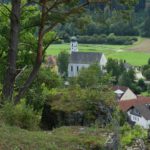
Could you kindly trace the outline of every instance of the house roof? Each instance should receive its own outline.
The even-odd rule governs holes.
[[[82,64],[88,64],[99,63],[103,54],[102,53],[90,52],[72,52],[70,56],[69,63]]]
[[[47,64],[48,63],[52,65],[57,65],[57,62],[55,57],[53,56],[48,56],[47,60]]]
[[[114,91],[120,90],[124,92],[128,89],[128,87],[122,86],[121,86],[117,85],[119,86],[113,86],[112,89]]]
[[[119,89],[114,92],[114,93],[118,94],[122,94],[125,93],[121,90]]]
[[[127,63],[124,63],[124,67],[127,69],[131,69],[133,66]]]
[[[71,36],[71,41],[77,41],[77,39],[74,35],[72,38]]]
[[[143,116],[146,120],[150,120],[150,109],[149,109],[144,105],[137,105],[133,107],[137,110],[138,110],[138,111],[142,117]]]
[[[137,99],[133,99],[125,101],[121,101],[117,102],[119,103],[119,106],[122,111],[126,111],[133,106],[141,105],[146,104],[150,104],[150,97],[137,96]]]

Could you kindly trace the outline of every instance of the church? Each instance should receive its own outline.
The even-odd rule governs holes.
[[[92,64],[97,63],[99,64],[101,70],[104,71],[104,68],[107,62],[107,60],[104,54],[103,53],[93,52],[79,52],[78,49],[78,43],[76,37],[72,37],[71,39],[71,43],[70,45],[71,49],[70,50],[70,55],[68,67],[68,77],[76,77],[81,69],[83,68],[87,68],[88,67]]]

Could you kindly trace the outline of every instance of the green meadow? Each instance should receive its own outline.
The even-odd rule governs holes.
[[[128,50],[128,49],[133,46],[123,45],[112,45],[94,44],[79,44],[78,49],[79,47],[79,51],[84,52],[101,52],[105,54],[107,58],[113,58],[125,60],[129,63],[136,66],[140,66],[146,64],[148,60],[150,57],[150,53],[136,51]],[[70,48],[70,44],[54,44],[50,46],[47,51],[47,55],[57,55],[62,51],[64,50],[69,52]]]

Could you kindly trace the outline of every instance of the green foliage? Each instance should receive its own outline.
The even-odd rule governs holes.
[[[111,121],[110,113],[115,109],[115,98],[114,94],[111,89],[110,90],[107,86],[103,86],[102,88],[93,89],[89,88],[84,89],[79,87],[80,86],[74,86],[69,88],[61,89],[52,89],[47,99],[47,101],[42,113],[42,119],[41,124],[42,122],[42,128],[47,129],[51,129],[55,127],[66,125],[83,125],[88,126],[94,124],[96,121],[99,126],[104,125],[105,125]]]
[[[108,74],[106,74],[102,73],[102,72],[99,65],[97,64],[93,64],[91,65],[87,68],[84,68],[80,70],[78,76],[75,78],[69,80],[73,81],[71,83],[80,85],[83,88],[87,88],[85,87],[91,88],[95,88],[103,86],[101,85],[106,85],[111,84],[111,80],[112,80],[111,76]]]
[[[142,67],[142,72],[144,76],[145,76],[147,80],[150,80],[150,63],[149,65],[150,61],[150,58],[147,63],[147,64]]]
[[[56,73],[52,71],[48,68],[41,68],[41,69],[38,74],[35,80],[31,86],[31,87],[27,92],[25,96],[26,100],[26,103],[30,105],[37,111],[41,111],[49,93],[49,89],[56,88],[56,87],[60,87],[62,84],[62,80]],[[30,71],[30,69],[26,69],[17,79],[16,84],[17,87],[20,87],[23,83],[24,81],[27,77]]]
[[[138,27],[136,27],[135,14],[133,10],[124,10],[120,11],[120,10],[113,9],[113,11],[107,6],[106,6],[103,11],[99,10],[88,10],[82,15],[78,16],[78,20],[77,18],[74,18],[68,22],[64,25],[64,24],[58,28],[57,29],[64,38],[65,42],[69,42],[69,36],[76,35],[81,35],[79,36],[82,42],[83,43],[99,43],[106,42],[106,38],[105,40],[103,40],[103,36],[98,36],[99,35],[105,34],[108,35],[112,33],[119,36],[134,36],[139,35]],[[116,37],[116,43],[122,43],[126,41],[127,41],[126,44],[133,43],[131,41],[128,43],[129,39],[130,38],[122,37]],[[78,22],[84,18],[85,21],[85,18],[88,20],[83,22],[82,24]],[[97,35],[98,39],[93,35],[95,34]],[[113,7],[117,4],[115,4],[111,7]],[[115,44],[115,40],[114,43],[112,44]],[[95,38],[95,42],[94,41]]]
[[[145,88],[147,87],[142,87],[145,85],[141,82],[143,81],[139,81],[137,84],[135,81],[135,73],[133,69],[132,68],[128,71],[124,71],[119,78],[118,84],[124,86],[129,87],[134,93],[139,94],[147,89]]]
[[[120,36],[116,36],[116,35],[112,33],[113,34],[109,34],[108,36],[104,34],[100,35],[95,34],[92,36],[78,36],[78,39],[79,43],[88,44],[105,44],[120,45],[131,45],[138,40],[136,37]]]
[[[120,75],[126,70],[124,64],[125,64],[122,60],[120,61],[116,60],[118,59],[113,59],[109,58],[107,64],[106,65],[106,69],[108,73],[110,73],[114,78],[115,76],[115,81],[116,79],[115,83],[117,83]]]
[[[98,64],[95,64],[91,65],[91,66],[87,68],[83,68],[82,71],[81,69],[77,78],[77,83],[82,87],[97,87],[99,84],[100,79],[102,76],[102,74],[100,68]]]
[[[37,113],[33,111],[33,110],[30,106],[26,106],[24,101],[21,102],[21,103],[15,106],[13,104],[9,103],[5,104],[0,110],[0,114],[1,118],[0,120],[2,120],[5,124],[13,126],[16,126],[24,129],[33,130],[38,129],[39,123],[39,119],[40,119]]]
[[[118,112],[118,116],[116,117],[119,117],[119,123],[121,127],[127,122],[127,114],[124,112],[120,110]]]
[[[110,26],[110,34],[111,32],[114,33],[116,35],[124,36],[128,35],[129,36],[135,36],[139,34],[138,32],[139,32],[137,28],[132,24],[131,23],[127,23],[126,21],[121,20],[117,21],[116,19],[116,22],[112,23]],[[125,39],[127,39],[126,37]]]
[[[99,102],[109,107],[114,107],[114,102],[115,104],[114,98],[114,94],[111,89],[110,89],[106,86],[96,89],[88,89],[90,88],[83,89],[78,86],[74,86],[72,87],[71,87],[63,89],[53,89],[50,91],[49,98],[47,101],[52,107],[52,109],[57,110],[68,112],[73,112],[82,111],[82,110],[86,111],[91,108],[88,107],[90,106],[91,107],[93,106],[94,108],[97,107]],[[96,111],[95,109],[91,109],[91,111]]]
[[[134,139],[139,138],[145,139],[147,137],[146,130],[142,129],[140,126],[136,126],[132,127],[130,125],[126,124],[122,127],[121,128],[121,144],[124,149],[126,145],[127,146],[131,145]]]
[[[8,36],[9,31],[8,33],[9,29],[9,18],[6,16],[9,16],[9,13],[7,9],[1,5],[0,6],[0,23],[1,21],[0,29],[0,42],[1,40],[0,47],[0,65],[1,63],[0,68],[0,82],[1,84],[4,79],[4,75],[6,67],[6,55],[8,47],[8,42],[9,38],[8,40],[9,34]],[[3,13],[1,12],[5,12],[5,16]],[[6,6],[9,8],[10,8],[10,6]]]
[[[49,89],[54,88],[61,86],[62,82],[61,76],[60,78],[59,75],[55,72],[48,68],[44,68],[44,67],[38,72],[40,73],[36,76],[38,77],[36,78],[34,83],[38,85],[42,85],[44,82],[45,86]]]
[[[60,73],[63,77],[67,77],[68,73],[68,69],[69,57],[69,53],[65,51],[62,51],[58,56],[57,60],[58,64],[59,71]]]
[[[149,29],[150,23],[150,8],[148,8],[146,14],[146,20],[145,18],[144,22],[142,26],[142,27],[141,31],[142,29],[141,33],[142,31],[142,36],[146,37],[150,37],[150,27]]]
[[[124,71],[122,75],[120,76],[119,80],[119,84],[125,86],[130,87],[131,88],[133,83],[134,83],[135,78],[134,75],[134,71],[135,70],[131,69],[127,72],[128,71]]]
[[[147,87],[143,79],[139,79],[137,84],[141,89],[142,93],[143,92],[147,89]]]
[[[150,80],[150,68],[149,68],[143,72],[143,75],[147,78],[145,79]]]
[[[0,105],[2,101],[2,99],[1,101],[2,95],[2,84],[0,82]]]

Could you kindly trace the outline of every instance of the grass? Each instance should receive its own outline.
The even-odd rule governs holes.
[[[148,139],[146,142],[147,150],[150,150],[150,141]]]
[[[112,58],[125,60],[129,63],[136,66],[140,66],[146,64],[148,60],[150,57],[150,53],[140,52],[129,50],[128,49],[134,45],[123,45],[112,45],[94,44],[79,44],[79,51],[86,52],[101,52],[105,54],[107,58]],[[66,50],[64,51],[69,51],[70,49],[70,44],[52,44],[47,51],[47,55],[58,55],[61,51]],[[135,45],[141,42],[142,40],[141,38],[140,42],[135,43]]]
[[[100,148],[104,146],[104,144],[106,141],[107,133],[105,136],[106,130],[103,129],[82,127],[63,127],[56,129],[51,132],[39,131],[29,131],[20,129],[16,127],[12,127],[6,126],[2,125],[4,126],[0,126],[0,150],[51,150],[68,150],[87,149],[91,149],[88,147],[93,146],[99,146]]]

